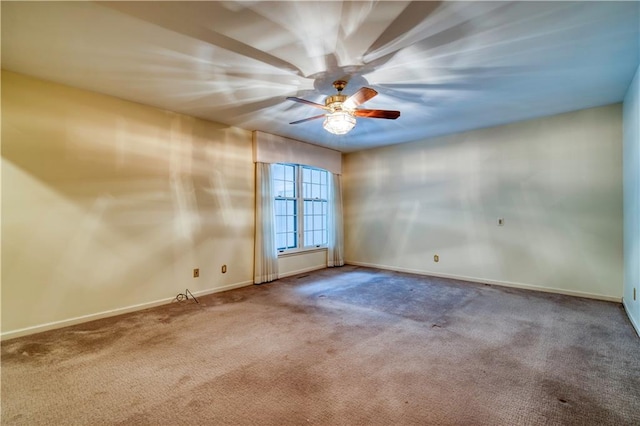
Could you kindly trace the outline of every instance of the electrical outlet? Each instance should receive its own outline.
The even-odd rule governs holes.
[[[435,254],[437,255],[434,255],[434,262],[437,262],[435,263],[439,262],[439,255]]]
[[[504,218],[498,218],[497,223],[498,226],[504,226]]]
[[[222,265],[221,270],[221,271],[223,274],[227,272],[227,265]]]
[[[198,278],[199,276],[199,268],[194,268],[193,271],[193,276],[194,278]]]

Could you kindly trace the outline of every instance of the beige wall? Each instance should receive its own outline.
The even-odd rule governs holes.
[[[325,268],[327,267],[327,249],[319,249],[310,251],[293,253],[284,255],[279,255],[278,260],[278,273],[280,278],[286,277],[302,273]]]
[[[347,154],[343,159],[346,262],[351,263],[556,291],[620,301],[622,294],[622,122],[621,105],[617,104],[413,143]],[[497,218],[504,218],[504,226],[497,226]],[[440,263],[434,263],[433,254],[440,255]]]
[[[624,158],[623,162],[624,182],[624,290],[623,301],[630,318],[636,329],[640,335],[640,65],[625,97],[623,110],[624,122],[624,141],[623,146]]]
[[[187,288],[194,293],[214,291],[252,283],[254,218],[254,178],[250,132],[10,73],[2,72],[2,333],[6,337],[39,330],[167,301]],[[200,278],[192,279],[192,268],[200,267]],[[228,272],[222,275],[220,266],[227,264]]]

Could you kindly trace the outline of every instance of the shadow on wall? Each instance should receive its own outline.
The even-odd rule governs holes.
[[[529,285],[610,297],[620,297],[622,197],[620,127],[620,105],[613,105],[446,137],[349,154],[345,156],[345,251],[349,262],[477,279]],[[505,226],[497,226],[497,218],[505,218]],[[440,254],[440,263],[432,261],[435,254]]]
[[[4,72],[2,97],[3,231],[3,300],[12,300],[3,306],[3,331],[91,314],[166,298],[183,289],[192,268],[217,259],[231,266],[225,280],[239,282],[251,279],[252,259],[243,260],[253,247],[253,170],[250,132],[107,97]],[[194,291],[221,285],[205,274],[200,281],[188,283]],[[234,253],[244,253],[244,257],[230,258]]]

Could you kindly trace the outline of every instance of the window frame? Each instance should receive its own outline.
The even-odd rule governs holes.
[[[328,246],[329,228],[329,210],[330,172],[324,169],[308,165],[291,163],[274,163],[274,165],[293,166],[295,171],[294,190],[294,197],[287,197],[274,194],[274,201],[295,199],[295,204],[294,213],[296,217],[295,242],[296,240],[296,247],[288,248],[278,248],[276,242],[276,249],[279,257],[304,252],[308,252],[322,250],[326,250]],[[324,243],[305,246],[305,202],[321,201],[325,203],[326,209],[322,215],[324,218]],[[320,197],[310,198],[305,198],[304,184],[312,185],[315,183],[309,182],[305,182],[303,178],[305,169],[311,171],[312,174],[314,170],[324,173],[324,182],[320,182]],[[326,189],[326,198],[322,198],[322,184]],[[278,229],[277,221],[274,225],[277,234]],[[277,220],[276,210],[274,213],[274,220]],[[275,181],[275,172],[273,178]]]

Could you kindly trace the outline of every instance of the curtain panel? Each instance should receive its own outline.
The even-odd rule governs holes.
[[[341,175],[331,173],[331,182],[329,186],[328,235],[327,267],[335,267],[344,265],[344,243],[342,193]]]
[[[254,269],[254,284],[259,284],[272,281],[278,279],[278,259],[275,240],[274,205],[274,195],[271,169],[271,165],[267,163],[256,163],[255,226]]]

